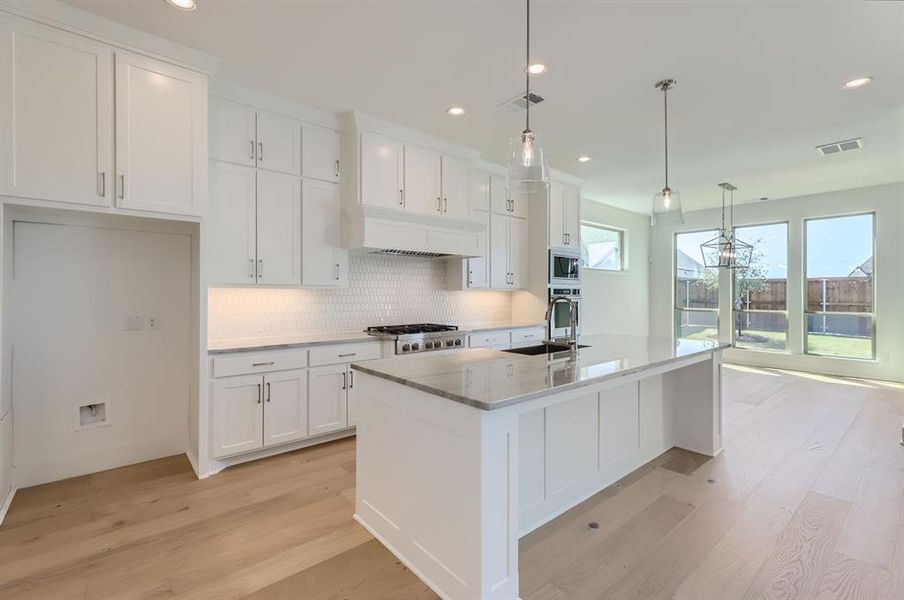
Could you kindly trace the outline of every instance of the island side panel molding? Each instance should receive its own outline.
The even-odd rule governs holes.
[[[359,372],[356,378],[358,416],[356,519],[442,598],[465,598],[508,599],[518,597],[517,496],[517,412],[491,413],[453,402]]]
[[[709,456],[716,456],[722,451],[724,440],[724,423],[725,413],[722,400],[721,369],[721,351],[717,351],[707,360],[664,375],[663,388],[663,400],[664,416],[670,445]]]

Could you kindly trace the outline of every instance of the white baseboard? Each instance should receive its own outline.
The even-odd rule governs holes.
[[[228,467],[312,446],[356,435],[356,427],[346,429],[294,442],[253,451],[219,459],[210,459],[209,468],[205,477],[212,476]]]
[[[0,524],[1,526],[11,505],[14,496],[18,488],[11,486],[9,491],[3,503],[0,507]]]

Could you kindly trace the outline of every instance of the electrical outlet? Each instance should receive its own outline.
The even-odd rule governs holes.
[[[147,317],[144,324],[144,328],[148,330],[155,330],[159,329],[159,319],[153,316],[151,317]]]
[[[124,320],[123,330],[128,331],[141,331],[144,327],[144,321],[141,315],[127,315]]]

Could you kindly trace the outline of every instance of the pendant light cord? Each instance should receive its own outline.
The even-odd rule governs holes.
[[[526,92],[525,96],[526,108],[526,125],[525,130],[529,132],[530,128],[529,122],[530,116],[530,106],[531,102],[530,97],[530,87],[529,83],[530,79],[530,73],[529,69],[530,63],[530,0],[526,0],[526,50],[525,73]]]
[[[662,88],[664,96],[664,122],[665,126],[664,131],[665,161],[665,187],[668,188],[668,175],[669,171],[668,158],[668,108],[667,97],[669,86],[667,82]]]
[[[725,188],[722,188],[722,214],[721,218],[722,226],[722,230],[724,233],[725,229]]]

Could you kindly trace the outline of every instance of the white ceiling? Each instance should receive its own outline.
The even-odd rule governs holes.
[[[586,197],[639,212],[648,212],[653,193],[662,187],[662,97],[652,84],[665,76],[679,81],[671,95],[671,186],[681,192],[685,210],[718,205],[717,181],[731,181],[739,187],[738,199],[779,198],[904,180],[904,2],[845,1],[745,2],[690,2],[674,0],[653,2],[534,1],[532,21],[534,58],[549,64],[550,72],[534,79],[536,91],[548,99],[532,113],[532,127],[543,140],[552,167],[587,178]],[[198,0],[198,10],[189,14],[172,9],[162,0],[68,0],[69,4],[222,57],[221,77],[323,110],[359,110],[481,150],[488,160],[503,163],[508,139],[523,129],[523,114],[500,113],[494,106],[523,89],[524,3],[520,1],[335,1]],[[814,145],[863,136],[864,150],[820,158]],[[873,84],[851,92],[840,89],[842,81],[863,74],[875,76]],[[444,110],[455,103],[467,107],[467,116],[452,120]],[[579,165],[574,158],[586,152],[594,159]]]

